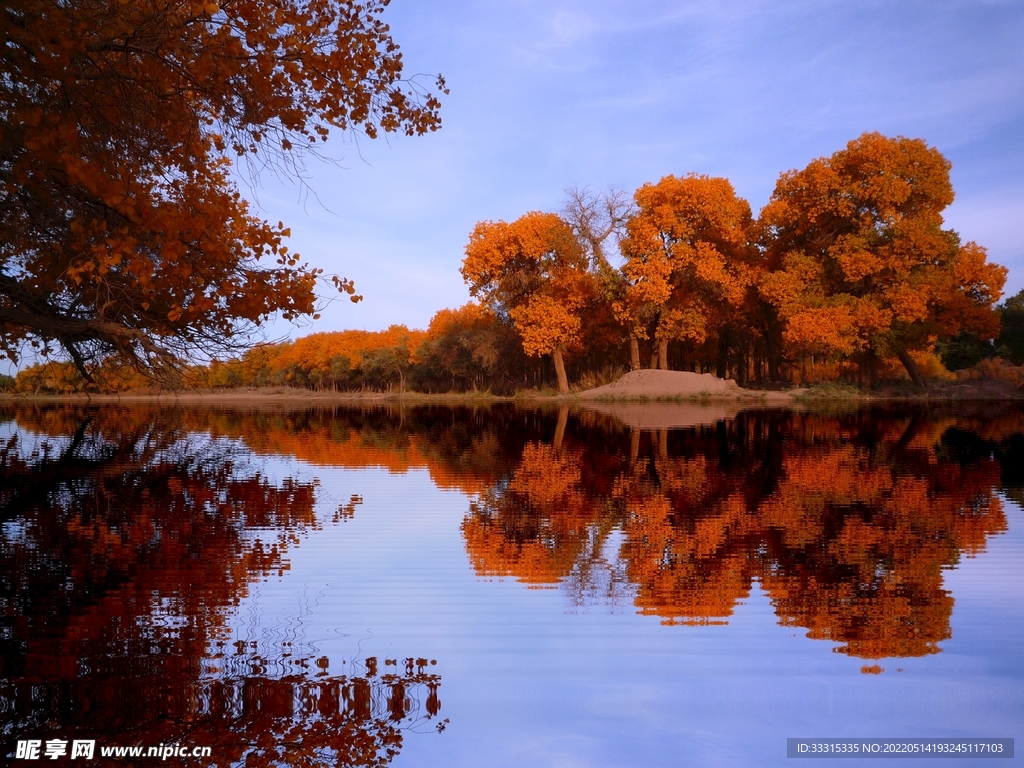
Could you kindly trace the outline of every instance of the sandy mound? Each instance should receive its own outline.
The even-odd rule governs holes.
[[[736,381],[720,379],[711,374],[700,374],[678,371],[643,369],[629,372],[611,384],[582,392],[577,396],[584,399],[633,399],[645,397],[654,398],[736,395],[740,393]]]
[[[711,404],[665,402],[647,403],[625,402],[588,402],[582,406],[583,411],[603,414],[612,417],[622,424],[635,429],[646,430],[673,429],[709,426],[734,417],[741,407],[737,404],[719,401]]]

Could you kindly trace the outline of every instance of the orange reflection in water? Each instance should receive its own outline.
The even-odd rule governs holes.
[[[1013,463],[995,455],[1024,432],[1022,413],[1003,406],[959,407],[957,411],[876,410],[837,415],[752,410],[709,426],[672,430],[629,429],[602,413],[516,409],[402,408],[245,414],[189,413],[191,427],[240,438],[256,452],[289,454],[322,465],[385,468],[395,473],[424,467],[440,487],[462,490],[473,499],[461,529],[471,564],[480,577],[513,577],[534,588],[561,588],[578,602],[630,599],[638,611],[672,624],[725,624],[756,579],[768,595],[783,625],[805,628],[809,637],[837,642],[837,651],[862,658],[934,654],[949,633],[953,598],[942,588],[942,570],[984,550],[986,539],[1007,529],[998,493]]]
[[[207,765],[386,765],[401,749],[404,729],[438,715],[440,679],[427,659],[386,660],[366,659],[344,674],[332,674],[330,659],[290,648],[230,641],[228,618],[256,580],[288,570],[287,551],[320,525],[315,514],[316,485],[289,478],[276,482],[246,467],[247,449],[193,433],[180,414],[109,409],[90,412],[24,409],[16,414],[20,428],[37,431],[38,439],[19,431],[0,445],[0,575],[0,726],[10,748],[15,738],[95,738],[99,744],[194,744],[213,748]]]
[[[408,724],[436,718],[439,679],[422,666],[387,679],[375,670],[329,674],[307,653],[278,664],[273,650],[247,649],[237,658],[220,650],[226,617],[254,580],[287,567],[286,551],[320,524],[313,514],[314,486],[293,481],[275,484],[238,468],[243,459],[205,439],[207,455],[180,448],[199,433],[232,439],[241,454],[288,455],[319,465],[404,471],[425,468],[440,487],[462,491],[472,499],[461,529],[471,568],[481,577],[513,577],[533,588],[559,588],[576,604],[622,605],[670,624],[724,624],[758,581],[782,623],[837,644],[836,651],[866,659],[934,654],[949,635],[953,597],[942,588],[942,571],[984,551],[987,539],[1007,529],[999,493],[1016,487],[1023,425],[1019,412],[860,412],[841,416],[752,410],[709,426],[659,431],[626,428],[607,415],[499,407],[477,410],[441,408],[296,411],[97,411],[85,432],[104,435],[110,454],[90,465],[65,461],[60,472],[80,471],[82,480],[41,501],[31,479],[56,466],[6,452],[2,503],[20,528],[2,554],[4,570],[23,579],[4,595],[13,641],[4,646],[4,693],[28,719],[60,710],[69,728],[143,728],[170,737],[189,722],[217,737],[218,711],[236,717],[223,753],[258,764],[287,763],[260,734],[309,743],[308,761],[336,762],[353,746],[356,764],[389,759]],[[17,411],[18,425],[72,441],[83,419],[77,410]],[[126,668],[137,689],[126,696],[111,680]],[[24,699],[37,683],[45,683],[47,705],[33,704]],[[64,553],[51,561],[36,561],[33,550]],[[354,514],[355,500],[338,513]]]
[[[783,625],[805,627],[809,637],[838,642],[837,651],[859,657],[917,656],[938,652],[938,642],[949,637],[953,598],[942,588],[942,570],[984,550],[986,539],[1007,529],[999,496],[1001,465],[991,456],[978,455],[967,461],[951,456],[944,437],[965,425],[955,418],[871,416],[833,417],[783,413],[748,413],[710,429],[635,433],[619,442],[580,430],[579,441],[565,440],[561,447],[528,443],[510,479],[491,488],[482,501],[472,505],[463,529],[470,559],[480,576],[513,576],[533,586],[573,582],[572,573],[594,569],[586,560],[603,557],[601,537],[616,529],[624,536],[616,554],[635,590],[634,603],[641,613],[663,617],[664,623],[724,624],[757,579],[766,591]]]

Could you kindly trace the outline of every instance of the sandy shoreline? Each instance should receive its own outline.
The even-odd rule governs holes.
[[[611,384],[578,393],[575,397],[584,401],[634,401],[653,400],[657,401],[676,400],[705,401],[755,401],[777,404],[788,404],[808,390],[802,389],[779,391],[741,389],[733,379],[720,379],[709,373],[705,374],[665,370],[643,369],[627,373]]]
[[[710,374],[645,369],[628,373],[612,384],[566,395],[537,392],[521,392],[511,397],[482,392],[431,394],[412,392],[322,392],[284,387],[178,391],[139,391],[116,394],[77,394],[57,395],[0,393],[0,404],[35,403],[61,403],[81,405],[122,404],[145,404],[171,407],[206,405],[231,407],[278,406],[288,407],[403,403],[418,404],[487,405],[500,402],[568,404],[577,403],[600,412],[602,403],[627,403],[648,408],[656,404],[685,403],[706,405],[730,403],[743,407],[779,407],[834,402],[880,403],[894,401],[948,402],[961,401],[1024,400],[1024,391],[1004,382],[988,380],[931,383],[929,389],[922,390],[899,384],[878,390],[860,390],[847,385],[831,385],[783,390],[747,389],[738,387],[734,381],[719,379]]]

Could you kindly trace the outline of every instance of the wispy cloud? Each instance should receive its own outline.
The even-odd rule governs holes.
[[[458,269],[468,231],[480,219],[512,218],[534,208],[558,209],[565,187],[576,182],[632,188],[665,175],[693,170],[727,176],[756,209],[765,203],[779,173],[831,153],[867,129],[924,138],[953,160],[958,196],[949,218],[966,236],[989,246],[993,258],[1011,266],[1011,285],[1020,285],[1024,274],[1023,234],[1005,220],[1020,213],[1024,194],[1024,54],[1024,7],[1018,2],[943,1],[747,0],[720,4],[663,0],[441,0],[429,3],[395,0],[386,13],[411,71],[443,71],[453,90],[443,109],[445,126],[428,138],[361,145],[367,164],[352,157],[351,171],[316,171],[312,183],[334,216],[294,211],[283,195],[271,214],[292,224],[296,246],[311,256],[322,252],[326,268],[362,280],[368,303],[333,314],[330,323],[383,327],[394,321],[424,324],[435,310],[466,297]]]

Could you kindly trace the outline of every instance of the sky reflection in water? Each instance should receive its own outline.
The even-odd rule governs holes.
[[[786,736],[1013,736],[1024,715],[1022,695],[1024,416],[1001,406],[951,411],[878,410],[829,415],[773,411],[697,414],[697,427],[651,430],[634,408],[617,414],[500,407],[474,410],[445,408],[271,411],[19,408],[1,412],[0,649],[0,716],[7,752],[18,738],[79,737],[110,744],[184,742],[214,746],[215,764],[498,765],[738,765],[783,763]]]

